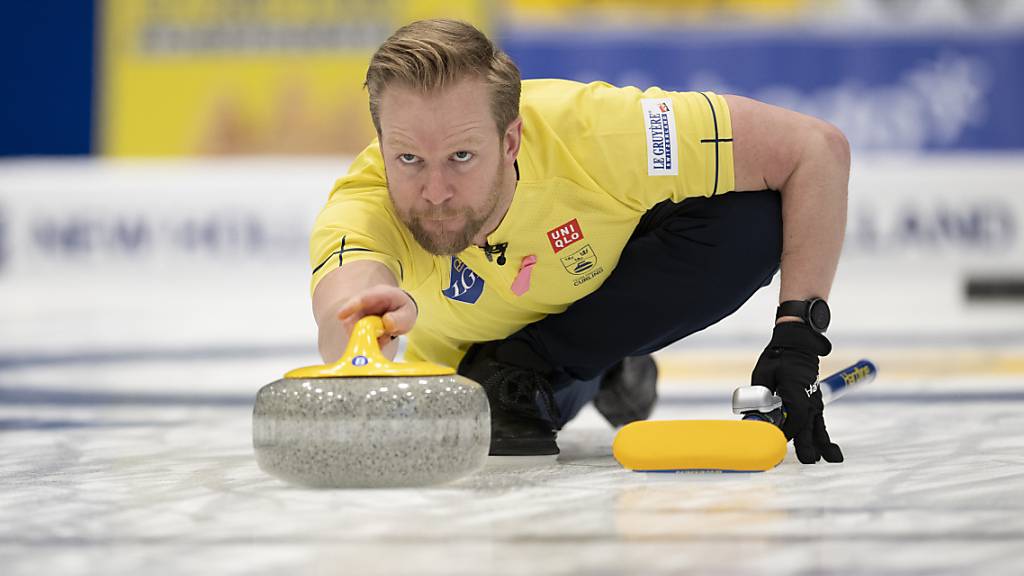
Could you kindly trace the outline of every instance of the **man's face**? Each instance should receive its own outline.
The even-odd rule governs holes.
[[[474,79],[463,81],[439,92],[427,94],[404,87],[389,87],[382,96],[380,108],[381,147],[387,175],[389,194],[399,217],[425,249],[437,255],[457,254],[470,246],[487,226],[496,226],[502,215],[496,213],[508,206],[503,201],[506,163],[510,163],[518,150],[518,140],[511,156],[495,125],[490,108],[489,90],[482,81]]]

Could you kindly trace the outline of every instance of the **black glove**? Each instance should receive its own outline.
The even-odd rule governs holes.
[[[781,398],[786,415],[781,427],[787,439],[792,439],[800,463],[813,464],[823,458],[828,462],[843,462],[843,456],[839,446],[831,442],[823,418],[823,401],[817,382],[820,356],[827,356],[831,351],[831,343],[822,335],[803,322],[794,321],[776,324],[771,341],[759,358],[752,374],[752,384],[768,387]]]

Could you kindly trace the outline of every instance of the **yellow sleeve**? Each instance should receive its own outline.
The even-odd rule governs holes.
[[[730,113],[723,97],[711,92],[671,92],[655,88],[642,91],[633,87],[620,88],[596,81],[561,93],[572,95],[563,104],[572,107],[560,116],[566,129],[555,129],[583,171],[601,187],[627,204],[644,210],[668,198],[677,202],[689,197],[717,195],[734,190],[735,184]]]
[[[310,258],[312,269],[311,293],[325,275],[348,262],[367,260],[379,262],[387,266],[400,284],[409,272],[403,263],[409,261],[408,246],[392,213],[378,145],[375,141],[355,159],[347,174],[336,182],[327,203],[316,218],[310,241]]]

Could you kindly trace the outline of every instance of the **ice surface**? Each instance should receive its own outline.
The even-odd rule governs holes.
[[[622,470],[610,456],[611,429],[589,408],[560,435],[562,454],[555,464],[518,468],[492,467],[452,485],[428,489],[319,491],[292,487],[263,474],[256,466],[251,445],[251,406],[257,387],[308,357],[44,364],[0,370],[0,563],[5,574],[469,574],[882,573],[1009,574],[1024,571],[1024,394],[1020,373],[984,374],[953,367],[949,376],[886,375],[883,360],[878,382],[828,407],[830,430],[848,457],[844,464],[801,466],[791,452],[780,467],[762,474],[644,474]],[[698,362],[708,352],[678,350],[662,355],[667,374],[656,418],[727,418],[735,373],[690,377],[674,367]],[[718,350],[718,357],[740,366],[747,357]]]

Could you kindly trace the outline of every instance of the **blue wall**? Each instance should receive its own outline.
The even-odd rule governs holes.
[[[734,32],[676,29],[606,33],[551,31],[507,31],[501,40],[504,48],[520,66],[524,77],[557,77],[644,87],[655,85],[674,90],[708,90],[746,95],[830,120],[844,129],[854,146],[862,148],[904,150],[997,149],[1024,148],[1024,31],[979,30],[954,34],[931,32],[901,33],[822,31],[796,28]]]
[[[2,56],[0,100],[0,156],[20,155],[89,154],[92,150],[93,83],[94,79],[94,0],[17,0],[4,3],[0,11],[0,52]]]

